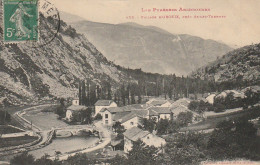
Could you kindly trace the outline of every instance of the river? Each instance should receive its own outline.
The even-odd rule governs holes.
[[[85,148],[92,146],[97,142],[99,141],[99,139],[95,137],[85,137],[74,136],[70,137],[64,138],[59,138],[53,139],[52,143],[42,148],[28,152],[37,158],[38,158],[42,157],[45,153],[51,156],[53,156],[55,155],[55,151],[59,151],[62,153],[69,152]]]

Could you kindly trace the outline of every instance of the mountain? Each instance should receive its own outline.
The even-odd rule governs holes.
[[[144,71],[148,72],[166,74],[186,75],[192,71],[201,67],[232,50],[232,48],[222,43],[215,41],[202,39],[202,38],[185,34],[172,34],[160,28],[152,26],[144,26],[134,23],[110,24],[93,22],[84,20],[78,21],[75,19],[70,19],[70,14],[66,13],[61,13],[61,17],[65,19],[70,24],[79,32],[85,34],[92,43],[110,60],[121,66],[133,68],[140,68]]]
[[[0,44],[0,49],[1,53],[0,60],[0,97],[7,97],[12,104],[20,104],[28,102],[36,102],[40,99],[46,98],[65,97],[76,97],[79,80],[87,80],[96,84],[102,83],[102,81],[109,80],[112,85],[122,83],[126,78],[126,74],[118,70],[114,64],[110,62],[97,50],[95,46],[88,41],[86,37],[76,32],[76,30],[67,25],[64,21],[61,21],[61,26],[58,35],[52,42],[44,46],[33,48],[28,43],[6,44]],[[47,27],[40,33],[45,37],[50,37],[48,35],[47,29],[52,29],[54,26],[49,18],[47,19],[41,15],[41,21],[46,23],[40,25]],[[0,37],[3,37],[3,30],[1,24],[0,29]]]
[[[203,67],[192,73],[193,78],[194,77],[199,77],[205,79],[212,79],[217,82],[225,82],[230,81],[241,80],[246,81],[251,84],[259,84],[260,82],[260,44],[254,44],[256,45],[251,45],[236,49],[228,53],[221,58]]]

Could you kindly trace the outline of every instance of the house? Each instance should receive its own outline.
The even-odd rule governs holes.
[[[117,107],[117,105],[114,101],[110,100],[98,100],[95,104],[95,117],[99,112],[100,114],[100,112],[103,108],[116,107]]]
[[[143,118],[146,118],[148,115],[148,111],[146,110],[133,110],[132,112],[118,120],[124,127],[125,129],[129,129],[133,127],[135,127],[142,126],[143,124]]]
[[[76,115],[76,114],[82,112],[80,111],[84,111],[88,109],[87,108],[86,106],[78,105],[72,105],[68,107],[66,113],[66,120],[71,121],[72,121],[73,116]]]
[[[172,107],[175,108],[173,107],[183,106],[188,107],[189,103],[190,105],[191,99],[187,98],[182,98],[180,99],[179,99],[173,103],[172,102],[171,107]]]
[[[193,119],[194,119],[199,116],[200,116],[199,114],[195,112],[190,110],[189,108],[188,110],[188,106],[191,100],[187,98],[184,98],[180,99],[174,102],[171,107],[170,110],[171,110],[173,119],[176,119],[178,115],[182,112],[191,112],[193,115]]]
[[[235,98],[243,98],[241,99],[245,98],[245,96],[243,92],[241,92],[234,90],[226,90],[222,92],[215,97],[218,98],[222,98],[220,97],[225,98],[230,94]]]
[[[214,102],[214,100],[216,96],[216,94],[210,94],[207,98],[206,96],[206,101],[207,99],[208,103],[213,104]]]
[[[161,107],[169,107],[176,101],[172,100],[167,100],[165,103],[160,106]]]
[[[161,107],[169,107],[172,103],[172,101],[167,100],[160,98],[154,98],[150,100],[145,103],[150,106]]]
[[[144,130],[137,128],[139,127],[132,127],[124,132],[124,151],[125,153],[129,152],[132,148],[133,146],[133,142],[134,142],[140,139],[142,141],[147,145],[149,146],[153,146],[158,148],[163,146],[167,143],[166,142],[164,139],[157,136],[147,131],[142,131]]]
[[[161,119],[168,119],[168,120],[172,119],[172,114],[170,108],[166,107],[152,107],[148,108],[148,115],[150,119],[153,118],[155,118],[157,122]]]
[[[102,121],[103,125],[112,126],[115,121],[117,121],[128,114],[132,112],[131,111],[123,107],[109,107],[107,108],[103,108],[100,112],[102,116]]]
[[[74,98],[72,101],[72,105],[79,105],[79,99],[78,98]]]

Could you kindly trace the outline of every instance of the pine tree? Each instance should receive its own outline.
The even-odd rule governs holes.
[[[124,83],[121,87],[120,91],[121,97],[122,102],[124,106],[126,105],[125,100],[125,88]]]
[[[82,89],[81,85],[81,81],[79,79],[79,105],[82,105],[82,90],[81,87]]]
[[[87,101],[86,92],[85,84],[85,80],[83,80],[82,83],[82,92],[81,90],[82,94],[82,105],[87,105]]]

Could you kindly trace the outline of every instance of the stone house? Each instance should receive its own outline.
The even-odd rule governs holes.
[[[142,141],[147,145],[149,146],[153,146],[158,148],[163,147],[166,143],[165,139],[164,139],[153,134],[147,131],[143,131],[142,129],[136,127],[132,127],[124,132],[124,152],[127,153],[131,150],[132,150],[133,145],[133,141],[134,142],[140,139]]]
[[[116,107],[117,107],[117,104],[112,100],[98,100],[95,104],[95,117],[99,112],[100,114],[100,112],[103,108]]]

